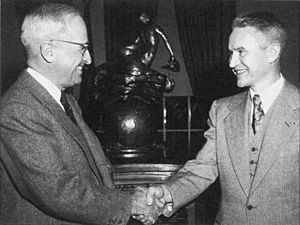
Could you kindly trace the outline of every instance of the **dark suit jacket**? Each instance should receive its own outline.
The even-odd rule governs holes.
[[[221,200],[215,224],[230,225],[294,225],[299,224],[299,107],[299,89],[286,81],[283,87],[273,104],[269,122],[262,140],[258,165],[252,181],[250,183],[249,155],[251,144],[247,140],[246,125],[249,111],[246,106],[250,103],[248,91],[237,95],[217,100],[212,105],[209,117],[209,128],[205,133],[207,141],[195,159],[187,162],[183,169],[167,184],[173,196],[175,210],[195,198],[201,193],[219,176],[221,187]]]
[[[19,78],[1,100],[0,124],[1,138],[0,167],[0,224],[16,225],[25,224],[35,225],[60,224],[126,224],[130,216],[131,206],[130,196],[114,189],[109,170],[110,165],[104,154],[97,138],[84,122],[82,118],[80,109],[73,96],[67,96],[73,110],[78,126],[76,127],[59,105],[45,89],[33,78],[27,72],[23,72]]]

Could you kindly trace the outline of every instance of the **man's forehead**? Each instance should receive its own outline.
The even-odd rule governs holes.
[[[267,37],[266,36],[263,32],[259,31],[254,27],[241,27],[234,28],[231,34],[230,35],[228,44],[229,48],[229,49],[233,49],[246,48],[250,46],[259,45],[265,45],[268,41]]]
[[[66,26],[66,34],[67,36],[71,36],[77,39],[81,40],[81,42],[87,42],[87,33],[86,26],[84,20],[79,16],[75,16],[77,17],[71,17],[66,20],[67,21]]]

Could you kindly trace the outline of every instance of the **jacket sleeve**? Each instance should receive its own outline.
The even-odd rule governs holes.
[[[126,224],[129,218],[131,209],[131,196],[114,189],[103,186],[97,179],[89,167],[87,160],[76,141],[69,135],[46,109],[32,107],[21,102],[9,102],[1,111],[0,123],[1,141],[1,160],[5,167],[9,175],[12,182],[21,196],[45,214],[60,220],[85,224]]]
[[[217,130],[216,126],[216,118],[217,104],[215,100],[212,105],[209,115],[208,123],[209,127],[207,131],[203,134],[206,139],[206,142],[202,149],[200,150],[195,159],[187,161],[183,168],[179,170],[176,174],[169,179],[166,184],[168,189],[171,193],[173,200],[173,209],[168,216],[172,215],[174,212],[184,205],[193,200],[198,196],[210,185],[215,181],[218,176],[217,158],[216,149],[216,134]]]

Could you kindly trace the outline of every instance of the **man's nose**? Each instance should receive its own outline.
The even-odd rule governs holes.
[[[232,53],[232,54],[229,59],[229,66],[230,68],[234,68],[236,66],[240,63],[240,60],[238,54]]]
[[[88,49],[87,49],[84,54],[83,57],[83,59],[84,63],[88,65],[91,64],[91,60],[92,61],[90,53]]]

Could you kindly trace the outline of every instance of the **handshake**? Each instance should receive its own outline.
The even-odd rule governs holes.
[[[154,224],[160,215],[162,214],[166,215],[168,212],[172,211],[172,198],[171,194],[164,184],[160,186],[152,186],[148,188],[140,187],[135,188],[132,198],[132,207],[131,214],[133,218],[139,220],[144,224]]]

